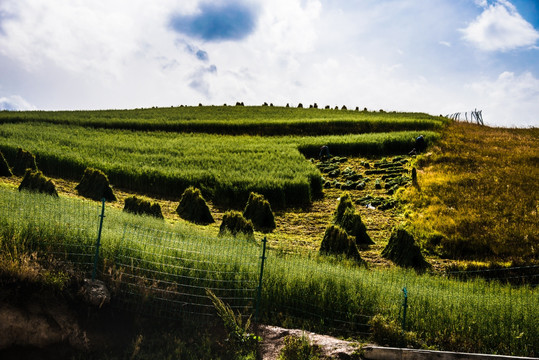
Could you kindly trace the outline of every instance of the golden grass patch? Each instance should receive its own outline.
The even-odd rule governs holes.
[[[465,258],[537,260],[539,237],[539,220],[537,216],[539,192],[539,129],[512,129],[492,128],[463,123],[453,123],[444,132],[442,138],[432,152],[418,158],[418,186],[409,188],[400,196],[410,203],[409,217],[417,235],[421,238],[424,246],[440,255],[455,258]]]

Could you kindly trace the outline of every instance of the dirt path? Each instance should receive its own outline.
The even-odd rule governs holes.
[[[284,346],[284,339],[288,336],[294,336],[300,338],[304,337],[313,345],[317,345],[324,356],[333,359],[359,359],[358,351],[359,347],[358,343],[342,340],[329,336],[316,334],[306,331],[295,329],[287,329],[274,326],[260,325],[259,327],[260,335],[263,339],[260,349],[263,360],[274,360],[278,359],[279,354]]]

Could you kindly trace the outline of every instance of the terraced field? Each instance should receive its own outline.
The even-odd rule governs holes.
[[[348,111],[259,107],[211,107],[202,109],[194,108],[163,109],[158,116],[155,110],[132,112],[80,112],[58,113],[52,112],[0,113],[0,148],[9,162],[14,160],[19,146],[35,154],[40,169],[47,175],[78,180],[86,167],[98,168],[107,174],[112,184],[126,189],[166,197],[178,197],[189,185],[200,187],[205,196],[221,206],[242,207],[251,191],[262,193],[276,209],[309,205],[317,197],[321,196],[322,182],[320,172],[304,158],[317,157],[321,145],[328,145],[334,154],[347,155],[378,156],[407,153],[413,146],[413,141],[421,128],[436,128],[442,125],[442,120],[422,114],[416,118],[408,114],[376,114]],[[198,121],[209,129],[215,129],[215,120],[225,126],[227,135],[208,134],[209,130],[198,133],[155,131],[162,122],[183,125]],[[253,126],[263,133],[267,123],[289,132],[286,136],[253,136],[244,134],[244,126]],[[355,133],[357,123],[367,124],[369,129],[392,129],[394,123],[408,131]],[[345,135],[334,135],[332,130],[342,125],[350,131]],[[433,142],[437,137],[437,132],[422,131]],[[131,130],[105,129],[99,124],[105,124]],[[302,133],[325,133],[325,135],[306,136]],[[146,124],[140,129],[131,124]],[[301,118],[306,113],[313,117]]]
[[[267,237],[271,259],[265,271],[262,320],[280,325],[306,327],[326,331],[366,333],[384,330],[404,345],[427,346],[459,351],[476,351],[535,356],[537,347],[537,289],[535,285],[537,229],[536,131],[515,131],[469,128],[424,114],[372,113],[360,111],[226,106],[89,112],[0,112],[0,149],[12,164],[20,147],[36,155],[37,165],[56,185],[60,198],[15,191],[23,178],[15,176],[0,177],[0,271],[25,271],[28,261],[50,266],[50,250],[59,245],[93,247],[97,202],[81,201],[75,189],[86,166],[96,167],[108,175],[118,201],[108,203],[101,260],[107,276],[115,273],[118,254],[123,254],[148,274],[160,275],[147,290],[170,294],[185,281],[195,281],[194,273],[206,273],[227,256],[218,249],[225,243],[244,246],[254,259],[259,259],[261,238]],[[361,264],[347,258],[319,254],[320,243],[342,195],[348,193],[374,245],[360,248]],[[269,234],[255,233],[256,241],[218,237],[219,225],[227,209],[242,209],[251,190],[264,194],[274,209],[277,228]],[[427,275],[399,268],[381,255],[395,226],[407,223],[432,268]],[[201,188],[216,222],[206,226],[189,224],[176,213],[179,197],[185,188],[192,185]],[[162,258],[178,260],[177,253],[162,239],[149,245],[146,230],[185,239],[198,250],[207,246],[210,255],[202,255],[187,268],[174,263],[163,267]],[[121,212],[126,199],[134,195],[160,204],[165,221]],[[468,277],[468,265],[490,275],[490,265],[501,267],[509,276],[518,275],[517,285]],[[242,269],[239,263],[231,262],[218,287],[224,292],[242,290],[229,288]],[[408,155],[419,133],[425,136],[429,146],[428,153],[416,157]],[[406,333],[400,325],[406,288],[411,297]],[[142,226],[138,238],[124,238],[126,227]],[[332,156],[319,158],[320,145],[327,145]],[[456,269],[465,282],[448,276],[447,269]],[[56,282],[57,268],[42,275]],[[93,257],[93,252],[72,254],[66,251],[64,255]],[[257,283],[256,273],[248,275],[249,282]],[[497,200],[503,192],[504,208]],[[518,180],[511,178],[511,174],[521,174]]]
[[[421,113],[412,113],[380,112],[292,108],[265,106],[205,106],[201,107],[181,107],[123,110],[79,111],[66,111],[0,112],[0,123],[41,122],[63,125],[74,125],[98,128],[127,129],[145,131],[191,132],[238,135],[243,134],[267,136],[278,135],[296,135],[309,136],[320,135],[404,131],[408,130],[423,131],[440,129],[444,121],[440,118]]]

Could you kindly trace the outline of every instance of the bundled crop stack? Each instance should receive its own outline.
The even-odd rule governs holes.
[[[37,167],[35,157],[33,154],[19,147],[17,153],[15,160],[13,168],[13,174],[19,176],[25,175],[27,168],[37,172]]]
[[[253,225],[251,221],[246,219],[240,212],[236,211],[227,211],[224,215],[221,225],[220,224],[219,236],[230,234],[234,236],[241,234],[249,238],[253,238],[254,234],[254,229]]]
[[[108,201],[116,201],[116,198],[110,186],[109,181],[106,175],[101,171],[96,169],[90,168],[86,168],[83,177],[80,182],[75,188],[80,195],[94,200],[98,200],[104,199]]]
[[[366,232],[366,228],[361,219],[360,215],[356,211],[349,194],[343,194],[341,198],[334,214],[333,223],[326,230],[320,248],[320,253],[339,254],[343,254],[346,256],[362,262],[360,255],[358,251],[358,246],[367,246],[374,243]]]
[[[13,175],[11,170],[2,152],[0,152],[0,176],[5,177],[10,177]]]
[[[276,225],[273,213],[269,202],[265,199],[263,195],[257,194],[251,192],[246,206],[244,210],[243,215],[246,219],[251,220],[255,229],[259,231],[266,232],[270,232],[276,228]]]
[[[183,193],[179,204],[176,211],[181,218],[194,223],[206,225],[215,222],[207,204],[202,195],[201,191],[197,188],[189,187]]]
[[[164,219],[160,205],[157,203],[153,203],[153,204],[149,201],[132,196],[133,197],[126,198],[123,211],[131,213],[138,215],[147,215],[162,219]]]
[[[382,252],[383,257],[393,261],[397,265],[403,267],[411,267],[418,271],[423,271],[429,268],[430,264],[424,258],[419,247],[416,243],[414,238],[407,230],[402,227],[399,227],[392,233],[388,243]]]
[[[341,197],[334,215],[334,224],[339,226],[347,232],[351,236],[354,238],[356,245],[361,246],[366,246],[374,244],[374,243],[366,231],[366,227],[362,222],[360,214],[356,212],[356,211],[349,194],[343,194]]]
[[[51,180],[45,177],[41,172],[37,170],[35,171],[28,169],[18,189],[20,191],[25,190],[42,193],[48,194],[57,197],[59,197],[54,184]]]
[[[362,262],[362,260],[354,241],[352,237],[349,236],[345,230],[341,228],[337,225],[329,225],[326,230],[321,245],[320,249],[320,253],[324,254],[343,255],[352,259]]]

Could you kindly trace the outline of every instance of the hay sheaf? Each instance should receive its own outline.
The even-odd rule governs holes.
[[[344,255],[359,262],[362,262],[362,260],[354,240],[348,235],[346,231],[337,225],[329,225],[326,229],[319,251],[321,254]]]
[[[108,178],[102,171],[96,169],[90,168],[86,168],[83,176],[79,184],[74,188],[78,191],[79,195],[98,201],[104,198],[107,201],[116,201],[116,198],[110,186]]]
[[[244,217],[241,212],[235,211],[227,211],[224,215],[219,231],[219,236],[230,234],[234,236],[241,234],[248,238],[254,238],[254,230],[253,223],[249,220]]]
[[[132,196],[125,199],[124,207],[123,211],[131,213],[138,215],[146,215],[155,217],[160,219],[164,219],[160,205],[157,203],[152,203],[146,200],[135,197],[137,196]]]
[[[25,173],[24,177],[18,189],[20,191],[24,190],[48,194],[53,196],[58,197],[58,192],[57,194],[56,188],[53,182],[42,174],[40,171],[33,171],[29,169]]]
[[[199,188],[189,187],[183,193],[176,211],[181,218],[188,221],[198,224],[206,225],[215,222],[209,208],[200,191]]]
[[[2,152],[0,152],[0,176],[3,177],[11,177],[13,174]]]
[[[354,205],[349,194],[343,194],[341,197],[335,212],[334,215],[333,223],[346,231],[348,235],[352,236],[358,246],[366,246],[374,244],[374,242],[367,233],[366,227],[362,221],[360,214],[356,212]]]
[[[37,171],[37,167],[35,157],[33,154],[21,148],[19,148],[14,162],[12,171],[14,175],[20,176],[25,175],[27,169],[31,169],[33,171]]]
[[[254,193],[250,193],[248,201],[243,213],[243,215],[246,219],[251,220],[255,229],[262,232],[270,232],[276,228],[276,225],[273,212],[272,211],[270,203],[265,199],[263,195],[258,194]]]
[[[420,249],[412,235],[405,229],[403,227],[399,227],[392,233],[388,243],[382,252],[381,256],[392,261],[397,265],[402,267],[413,268],[418,271],[424,271],[432,266],[425,260]]]

